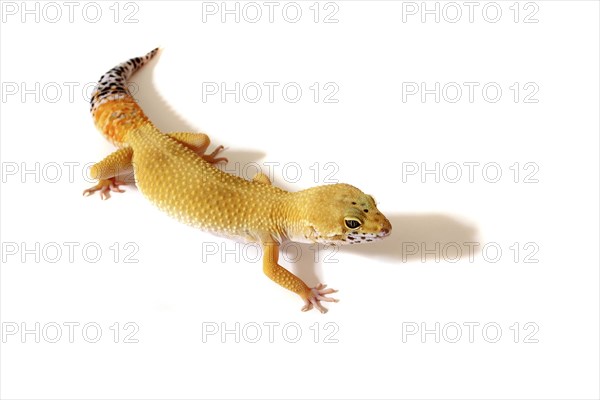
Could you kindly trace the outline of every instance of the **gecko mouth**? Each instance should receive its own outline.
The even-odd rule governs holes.
[[[378,234],[362,233],[358,233],[360,234],[356,234],[348,235],[346,238],[346,243],[352,244],[363,243],[369,243],[380,239],[384,237]]]
[[[321,243],[329,245],[341,245],[363,243],[369,243],[381,240],[385,238],[391,234],[391,226],[389,227],[383,228],[379,231],[374,233],[366,233],[357,231],[346,234],[342,234],[334,235],[327,237],[322,237]]]
[[[384,238],[390,235],[391,233],[391,229],[385,228],[379,232],[377,236],[380,238]]]

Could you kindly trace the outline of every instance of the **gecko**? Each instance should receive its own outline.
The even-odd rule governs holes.
[[[219,146],[211,153],[206,152],[211,141],[206,134],[193,132],[161,132],[149,119],[127,89],[127,83],[131,76],[154,57],[160,51],[156,48],[144,56],[130,59],[116,66],[101,76],[91,95],[91,111],[95,126],[118,149],[90,167],[90,176],[98,183],[82,193],[87,196],[99,191],[101,199],[108,199],[111,192],[124,192],[121,188],[125,183],[117,179],[120,172],[133,168],[134,182],[143,196],[160,209],[181,222],[211,233],[236,240],[259,244],[262,250],[262,264],[264,273],[277,284],[299,295],[303,302],[302,312],[315,308],[322,313],[328,312],[322,302],[338,302],[329,295],[338,291],[321,283],[311,288],[301,279],[279,264],[279,249],[284,241],[338,245],[364,243],[380,240],[391,234],[391,222],[378,210],[374,198],[351,185],[343,183],[326,184],[294,192],[276,187],[265,174],[259,172],[250,180],[222,171],[217,164],[228,160],[218,156],[225,147]]]

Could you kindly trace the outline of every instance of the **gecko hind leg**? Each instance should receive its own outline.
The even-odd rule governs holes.
[[[98,183],[82,192],[84,196],[88,196],[100,190],[100,196],[102,200],[110,199],[110,192],[125,192],[119,186],[127,183],[117,180],[117,176],[124,171],[128,170],[131,166],[133,151],[130,147],[124,147],[110,154],[99,162],[93,165],[90,169],[90,176],[94,179],[98,179]]]
[[[116,192],[121,193],[126,192],[118,186],[127,184],[121,181],[116,180],[114,176],[112,178],[99,180],[99,181],[96,185],[84,190],[83,195],[88,196],[96,192],[96,191],[100,191],[100,196],[102,200],[106,200],[110,198],[110,192]]]
[[[268,176],[265,174],[261,172],[257,172],[253,178],[252,177],[252,181],[262,183],[267,185],[271,185],[272,183]]]
[[[171,132],[166,134],[187,146],[195,152],[202,158],[209,163],[214,165],[220,162],[228,163],[228,159],[224,157],[217,157],[218,154],[225,149],[222,145],[217,147],[211,154],[205,154],[210,143],[210,139],[207,134],[202,133],[180,132]]]
[[[82,192],[84,196],[88,196],[98,191],[102,200],[110,199],[110,192],[125,192],[119,186],[128,183],[117,179],[118,174],[131,170],[132,164],[133,150],[129,147],[123,147],[113,152],[90,168],[90,176],[94,179],[98,179],[98,183]],[[206,161],[212,164],[215,164],[223,161],[228,162],[227,158],[221,157],[216,157],[220,152],[224,150],[224,146],[218,146],[211,154],[204,154],[210,143],[209,137],[205,134],[201,133],[179,132],[168,133],[169,136],[190,148]]]

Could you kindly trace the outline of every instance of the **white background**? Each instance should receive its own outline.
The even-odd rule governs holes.
[[[599,398],[598,137],[599,3],[543,1],[520,5],[516,24],[513,2],[499,2],[503,14],[497,23],[486,22],[479,2],[469,23],[468,8],[459,2],[463,17],[455,24],[449,7],[436,24],[433,16],[402,14],[413,6],[399,2],[338,1],[334,24],[322,20],[336,8],[320,3],[319,23],[314,22],[313,2],[301,2],[301,21],[291,24],[282,17],[283,2],[275,10],[273,23],[268,22],[268,8],[259,2],[263,15],[258,23],[204,15],[202,2],[147,2],[130,5],[100,2],[100,20],[93,24],[81,16],[85,3],[77,3],[71,24],[67,6],[58,2],[62,17],[52,24],[56,11],[38,2],[39,22],[30,14],[22,24],[21,3],[4,2],[1,35],[1,121],[3,265],[1,271],[1,397],[12,398]],[[332,179],[352,184],[373,195],[394,226],[392,236],[382,242],[333,252],[322,248],[314,266],[312,249],[304,245],[300,262],[281,261],[312,285],[324,281],[340,291],[328,314],[300,313],[301,299],[268,280],[250,249],[179,224],[154,208],[131,185],[108,201],[80,196],[92,183],[83,178],[84,167],[114,150],[93,127],[84,87],[118,63],[159,46],[164,48],[160,56],[132,79],[140,86],[135,96],[159,129],[207,132],[215,144],[225,144],[232,169],[252,174],[254,163],[277,162],[275,184],[293,191],[324,183],[325,174],[336,168]],[[259,102],[210,96],[203,102],[203,82],[280,83],[271,104],[265,91]],[[461,100],[449,103],[450,91],[436,103],[433,95],[402,97],[404,82],[426,83],[428,89],[454,82],[464,88]],[[311,85],[337,84],[336,103],[314,102]],[[402,176],[412,165],[447,168],[436,183],[434,174]],[[447,245],[479,242],[471,259],[465,251],[457,263]],[[294,81],[304,92],[295,104],[282,98],[281,86]],[[81,330],[85,323],[97,323],[103,334],[97,343],[88,343]],[[490,82],[500,86],[503,94],[496,103],[483,99],[481,87]],[[240,323],[239,344],[234,334],[203,336],[207,326],[232,329]],[[482,175],[482,165],[496,162],[503,174],[497,183],[488,182],[495,174]],[[40,343],[33,335],[6,335],[13,327],[32,329],[40,322]],[[97,263],[85,258],[82,249],[86,244],[103,250]],[[411,326],[433,330],[439,322],[439,335],[405,335]],[[124,343],[127,321],[137,325],[136,343]],[[294,171],[281,168],[292,161],[301,167],[302,178],[293,183]],[[489,243],[503,251],[498,260],[480,250]],[[463,179],[451,184],[453,163],[462,166]],[[486,323],[502,328],[502,336],[494,344],[495,330],[481,331]],[[22,251],[38,242],[40,261]],[[80,323],[70,344],[66,322]],[[478,82],[471,103],[464,82]],[[470,183],[466,162],[480,163]],[[58,343],[52,343],[55,323],[63,327]],[[233,252],[207,255],[207,245]],[[536,104],[522,101],[537,86]],[[421,251],[437,246],[440,260]],[[76,242],[72,263],[65,242]],[[271,344],[266,323],[277,323]],[[513,83],[521,85],[519,102],[514,101]],[[406,255],[409,244],[419,245],[417,254]],[[478,323],[471,342],[467,323]],[[301,338],[293,344],[294,327],[301,329]],[[533,169],[537,183],[523,182]],[[456,326],[462,327],[462,336],[453,344]],[[263,336],[252,344],[257,323]],[[39,174],[22,174],[39,163]],[[523,22],[535,10],[536,24]],[[114,342],[114,324],[119,323],[120,337]],[[136,263],[124,262],[134,248]],[[58,245],[63,255],[52,263]],[[74,163],[72,179],[65,163]],[[514,163],[521,172],[515,181]],[[315,182],[315,162],[320,173]]]

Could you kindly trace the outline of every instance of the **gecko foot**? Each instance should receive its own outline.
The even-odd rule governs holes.
[[[337,302],[340,300],[324,296],[338,291],[330,288],[326,289],[327,285],[319,284],[315,287],[310,289],[310,292],[306,299],[304,299],[305,303],[304,308],[303,306],[302,311],[307,311],[312,310],[313,306],[322,313],[327,313],[328,309],[321,305],[321,301],[328,302]]]
[[[200,156],[203,158],[203,159],[211,164],[215,164],[220,162],[223,161],[226,163],[228,162],[228,159],[224,157],[216,157],[219,153],[225,149],[225,147],[221,145],[220,145],[211,153],[207,155],[205,154]]]
[[[100,191],[100,197],[102,200],[106,200],[110,198],[110,192],[116,192],[120,193],[125,192],[118,186],[126,184],[124,182],[118,181],[113,178],[105,179],[99,180],[98,184],[90,188],[85,190],[83,193],[84,196],[88,196],[96,192],[96,191]]]

